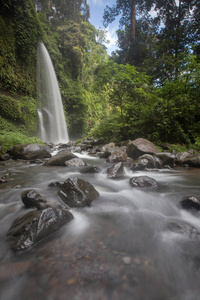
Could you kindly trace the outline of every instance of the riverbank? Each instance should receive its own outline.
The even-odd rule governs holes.
[[[180,300],[197,300],[200,291],[198,279],[199,273],[200,220],[198,211],[192,212],[182,209],[179,204],[186,197],[193,195],[198,197],[200,193],[199,181],[200,177],[200,169],[178,165],[168,168],[143,168],[143,170],[131,170],[128,165],[133,160],[124,162],[124,174],[120,178],[114,179],[108,178],[107,170],[119,162],[107,161],[109,156],[100,158],[108,150],[92,153],[80,148],[87,146],[73,145],[73,154],[84,161],[88,167],[95,166],[99,168],[99,173],[85,173],[81,171],[86,166],[49,166],[45,164],[51,158],[44,158],[39,161],[21,159],[0,161],[0,178],[5,177],[6,182],[1,184],[0,189],[1,198],[0,213],[1,217],[0,226],[0,257],[1,261],[0,270],[0,288],[2,297],[9,300],[18,299],[88,299],[125,299]],[[9,229],[15,219],[35,209],[26,209],[20,197],[24,191],[31,189],[36,191],[50,203],[56,202],[63,204],[57,189],[48,186],[53,182],[63,182],[68,178],[79,178],[90,182],[100,194],[90,205],[83,208],[68,208],[73,215],[74,219],[26,251],[13,253],[8,244],[6,237]],[[133,176],[147,176],[156,180],[158,188],[154,189],[135,189],[128,183]],[[70,148],[62,146],[49,148],[50,153],[54,156],[61,151]]]

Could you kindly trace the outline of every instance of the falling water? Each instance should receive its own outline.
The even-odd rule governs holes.
[[[66,124],[62,102],[61,96],[56,76],[52,62],[48,52],[46,48],[43,43],[38,43],[37,54],[37,77],[38,99],[38,107],[39,129],[39,137],[45,142],[52,142],[56,144],[61,143],[65,143],[69,141],[68,133]]]
[[[38,112],[39,124],[39,135],[41,139],[41,140],[45,140],[45,131],[44,124],[43,115],[40,109],[38,109],[37,112]]]

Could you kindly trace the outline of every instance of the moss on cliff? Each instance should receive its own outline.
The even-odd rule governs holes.
[[[0,105],[1,117],[9,121],[14,122],[15,126],[18,128],[24,126],[25,130],[33,134],[36,133],[37,129],[37,100],[34,98],[27,96],[16,97],[16,98],[9,96],[0,94]]]

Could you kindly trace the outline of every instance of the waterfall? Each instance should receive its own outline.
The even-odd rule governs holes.
[[[56,144],[61,143],[68,143],[69,139],[65,118],[61,96],[55,72],[50,56],[44,44],[40,42],[37,48],[37,81],[38,103],[39,132],[39,138],[45,142],[52,142]]]
[[[37,112],[38,112],[39,126],[39,136],[41,140],[45,140],[45,131],[44,124],[43,115],[40,109],[38,109]]]

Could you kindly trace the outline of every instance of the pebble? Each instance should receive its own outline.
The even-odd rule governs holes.
[[[124,264],[130,264],[131,262],[131,258],[128,256],[122,258]]]
[[[2,178],[1,180],[0,178],[0,183],[6,183],[8,181]]]
[[[15,189],[21,188],[21,185],[17,185],[12,188]]]

